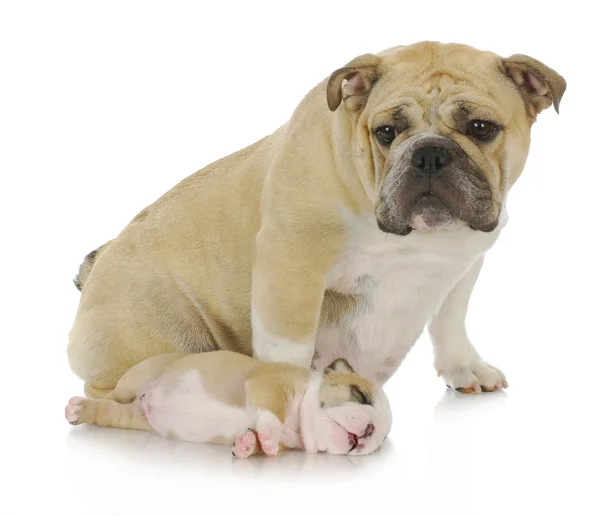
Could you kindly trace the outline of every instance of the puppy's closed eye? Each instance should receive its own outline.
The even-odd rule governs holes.
[[[351,385],[350,388],[351,399],[361,404],[372,405],[372,401],[369,396],[364,393],[359,387],[355,385]]]

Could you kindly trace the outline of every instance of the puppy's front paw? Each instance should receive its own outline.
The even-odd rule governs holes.
[[[279,451],[279,437],[267,432],[258,433],[258,439],[260,443],[262,449],[265,454],[271,456],[276,456]]]
[[[233,456],[240,459],[244,459],[249,457],[254,454],[257,450],[258,445],[257,438],[255,433],[252,429],[248,429],[248,430],[244,432],[237,436],[232,447],[232,452]]]
[[[281,421],[271,412],[267,410],[259,410],[256,425],[257,436],[263,451],[266,455],[273,456],[278,454],[280,446],[280,440],[283,428]]]
[[[445,381],[447,386],[456,390],[462,393],[468,394],[486,392],[491,392],[497,390],[502,390],[508,386],[505,376],[498,368],[492,366],[481,360],[469,364],[443,368],[438,370],[438,376],[442,376]]]
[[[65,417],[68,422],[73,425],[77,425],[84,422],[80,417],[82,413],[86,399],[82,397],[72,397],[69,401],[65,409]]]

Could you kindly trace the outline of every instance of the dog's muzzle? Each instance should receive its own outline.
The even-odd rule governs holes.
[[[426,231],[450,228],[458,221],[462,221],[475,230],[492,231],[498,223],[499,210],[490,185],[485,176],[458,144],[449,138],[432,134],[416,135],[402,143],[388,158],[389,169],[382,186],[378,203],[376,207],[377,221],[381,230],[400,235],[406,235],[415,230]]]

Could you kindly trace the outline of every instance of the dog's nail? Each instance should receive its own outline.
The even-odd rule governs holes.
[[[441,369],[438,369],[437,372],[437,376],[440,377],[442,376],[443,372]]]
[[[482,391],[481,386],[475,381],[473,381],[471,385],[475,393],[481,393]]]
[[[504,381],[503,379],[502,384],[504,388],[508,388],[509,385],[507,381],[505,379]]]
[[[498,391],[504,390],[503,389],[503,388],[502,384],[498,383],[495,386]]]

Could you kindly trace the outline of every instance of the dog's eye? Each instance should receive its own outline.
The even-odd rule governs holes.
[[[351,395],[351,399],[361,404],[366,404],[371,406],[372,402],[368,396],[356,385],[352,385],[350,389]]]
[[[397,135],[397,131],[395,127],[385,125],[387,126],[381,126],[375,129],[375,133],[376,137],[380,143],[384,146],[389,146],[393,142]]]
[[[479,140],[483,141],[488,140],[492,137],[496,130],[496,125],[492,122],[480,120],[474,120],[469,123],[467,131],[469,135]]]

